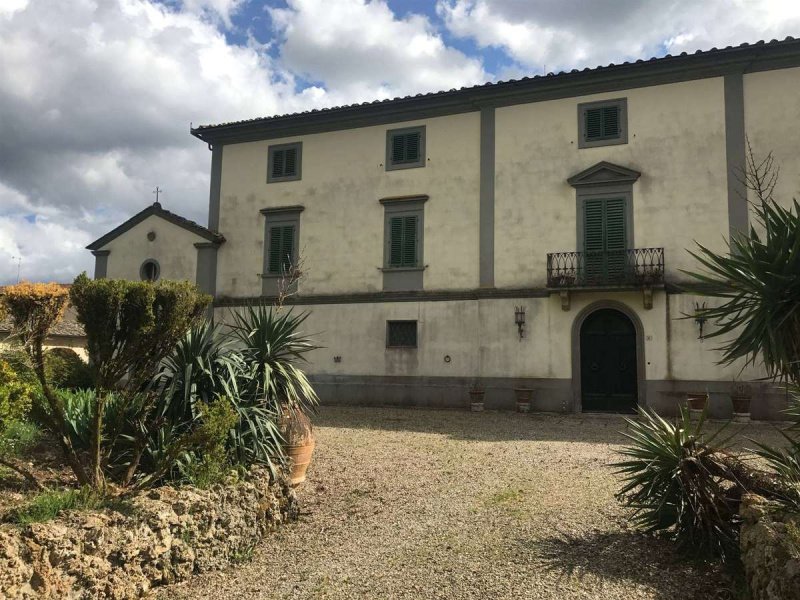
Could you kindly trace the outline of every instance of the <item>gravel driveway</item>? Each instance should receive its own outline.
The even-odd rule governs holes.
[[[607,463],[614,460],[624,422],[619,417],[530,415],[365,408],[325,408],[317,419],[317,449],[307,483],[299,490],[303,513],[298,523],[283,528],[255,550],[251,559],[224,571],[200,576],[185,584],[162,589],[160,598],[251,598],[467,598],[640,599],[726,598],[732,585],[720,569],[680,560],[669,543],[644,537],[629,529],[626,517],[613,496],[618,484]],[[775,439],[772,426],[750,425],[748,435]]]

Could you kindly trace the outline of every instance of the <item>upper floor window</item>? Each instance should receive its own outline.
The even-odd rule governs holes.
[[[301,180],[302,148],[302,142],[269,146],[268,153],[268,164],[267,183]]]
[[[287,274],[296,261],[295,248],[296,227],[293,223],[268,227],[268,264],[267,273],[273,275],[283,275]]]
[[[386,170],[393,170],[425,166],[425,126],[414,127],[387,131]]]
[[[423,286],[423,271],[425,267],[423,258],[424,204],[428,199],[427,195],[410,196],[386,198],[380,200],[385,210],[383,275],[384,291],[412,290],[420,290]]]
[[[579,148],[584,148],[627,143],[627,102],[625,98],[612,100],[578,104]]]
[[[262,296],[276,296],[280,290],[282,280],[291,280],[293,275],[292,271],[298,266],[299,258],[300,215],[305,207],[297,205],[261,209],[260,213],[265,216],[264,247],[262,279]]]

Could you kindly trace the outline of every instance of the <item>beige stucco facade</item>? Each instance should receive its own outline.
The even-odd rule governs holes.
[[[197,250],[193,244],[205,241],[201,237],[161,218],[153,215],[141,222],[103,246],[98,250],[109,252],[106,276],[110,278],[139,280],[142,263],[147,260],[156,260],[159,266],[161,279],[195,281],[197,269]]]
[[[334,294],[378,291],[382,289],[383,237],[384,209],[378,199],[426,193],[430,198],[425,207],[425,257],[424,285],[426,289],[469,289],[478,286],[478,259],[479,113],[466,114],[402,123],[396,127],[426,126],[427,159],[425,167],[392,171],[385,170],[386,125],[225,146],[223,150],[219,231],[232,232],[218,256],[217,292],[223,297],[260,296],[265,222],[260,209],[302,204],[300,252],[308,272],[302,283],[303,294]],[[302,180],[267,184],[267,147],[290,142],[303,142],[303,170]]]
[[[287,309],[309,311],[306,327],[322,347],[311,354],[309,369],[324,401],[453,406],[466,404],[466,388],[477,381],[486,385],[489,406],[512,407],[514,386],[536,387],[538,408],[545,410],[581,410],[584,392],[583,329],[597,309],[622,315],[635,339],[636,403],[672,412],[688,391],[716,393],[715,415],[731,414],[729,396],[735,380],[754,380],[763,375],[758,368],[719,364],[718,339],[700,339],[695,308],[717,301],[685,293],[686,271],[699,268],[689,252],[699,242],[715,251],[726,251],[725,238],[748,225],[748,206],[740,178],[748,139],[757,157],[771,151],[781,171],[775,197],[783,201],[800,196],[800,155],[794,131],[800,123],[800,42],[792,40],[758,49],[739,48],[543,78],[359,106],[201,128],[192,132],[213,148],[208,228],[201,235],[208,251],[201,260],[194,231],[151,217],[109,241],[107,277],[137,278],[144,258],[158,259],[164,277],[196,280],[216,296],[215,319],[226,322],[232,312],[251,302],[273,302],[265,252],[269,223],[293,223],[303,276]],[[605,194],[625,198],[627,249],[663,248],[663,277],[611,285],[560,284],[548,278],[548,252],[583,252],[583,201]],[[388,285],[388,211],[411,201],[423,223],[417,241],[423,259],[410,274]],[[585,143],[582,107],[601,102],[624,106],[624,135],[612,142]],[[424,127],[422,166],[387,169],[389,132]],[[293,176],[269,183],[271,149],[295,147],[300,167]],[[754,416],[776,418],[784,400],[764,383],[754,383]],[[388,321],[416,321],[417,342],[414,348],[387,348]],[[525,311],[524,333],[520,338],[514,315]]]

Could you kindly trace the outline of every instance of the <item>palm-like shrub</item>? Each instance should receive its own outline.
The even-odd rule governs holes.
[[[667,421],[653,412],[640,410],[640,420],[626,419],[628,430],[622,434],[632,443],[620,452],[627,459],[614,465],[624,477],[619,496],[627,506],[633,509],[633,522],[648,533],[663,532],[675,539],[683,548],[725,556],[735,549],[737,537],[732,520],[736,507],[732,501],[731,490],[719,476],[715,465],[709,465],[711,456],[723,446],[717,435],[705,436],[703,432],[703,418],[693,423],[687,409],[681,408],[680,417],[674,422]]]
[[[306,361],[305,354],[317,348],[310,339],[300,332],[300,327],[308,317],[308,313],[295,314],[291,311],[279,311],[267,306],[248,307],[241,313],[235,313],[231,332],[239,346],[245,363],[252,369],[252,384],[256,387],[248,392],[263,400],[275,413],[280,413],[282,405],[299,409],[306,413],[314,412],[318,402],[317,396],[300,365]]]
[[[756,199],[752,206],[756,222],[749,231],[728,240],[729,252],[719,254],[698,243],[698,252],[690,252],[707,271],[703,272],[686,272],[698,282],[689,288],[700,293],[724,299],[719,306],[706,309],[702,315],[714,321],[719,328],[708,337],[729,337],[722,345],[724,364],[743,359],[750,364],[762,361],[770,377],[787,380],[795,385],[800,384],[800,205],[795,199],[788,209],[775,201],[773,195],[778,175],[771,152],[761,161],[755,160],[752,150],[748,147],[747,168],[743,175],[744,182]]]
[[[724,427],[709,436],[704,432],[705,414],[694,423],[687,408],[682,407],[678,418],[673,423],[653,413],[640,408],[638,420],[626,419],[629,429],[622,434],[631,442],[619,452],[627,459],[613,465],[624,478],[618,496],[626,506],[633,509],[633,523],[649,533],[664,533],[676,541],[686,551],[720,556],[726,559],[738,554],[738,504],[743,493],[756,493],[781,502],[795,509],[800,508],[800,488],[777,473],[756,469],[746,465],[735,455],[724,448],[730,437],[722,438]]]

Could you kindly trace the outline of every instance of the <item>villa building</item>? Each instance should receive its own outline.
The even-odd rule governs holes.
[[[211,150],[211,185],[207,228],[153,205],[88,247],[96,254],[96,277],[191,279],[214,296],[214,317],[223,323],[238,307],[274,299],[283,273],[301,263],[303,274],[287,304],[312,312],[305,326],[323,348],[313,351],[308,369],[323,402],[453,407],[468,404],[467,389],[476,382],[486,386],[486,408],[513,408],[515,387],[535,388],[535,409],[553,411],[626,411],[640,405],[671,413],[688,392],[713,391],[713,414],[729,415],[733,380],[756,380],[758,370],[719,366],[718,340],[703,340],[695,312],[717,301],[684,292],[685,271],[700,268],[689,252],[697,243],[724,252],[725,238],[748,229],[752,219],[742,178],[748,141],[756,157],[772,152],[781,169],[775,198],[789,202],[800,190],[800,40],[772,41],[348,106],[195,128],[191,132]],[[753,418],[776,418],[787,400],[766,383],[751,383]]]

